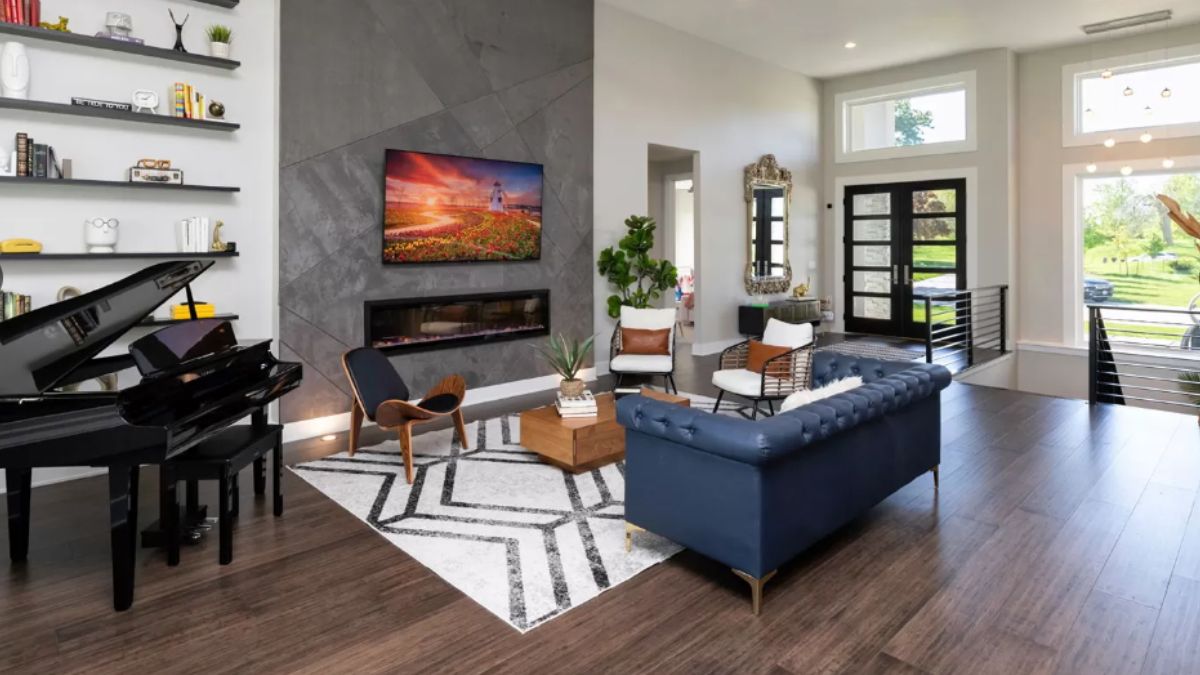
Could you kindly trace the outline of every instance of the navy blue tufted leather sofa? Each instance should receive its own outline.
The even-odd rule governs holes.
[[[727,565],[751,584],[754,612],[759,610],[762,587],[778,567],[925,472],[935,470],[940,461],[940,393],[951,381],[950,373],[942,366],[859,358],[830,352],[814,354],[813,387],[857,374],[865,383],[856,389],[759,421],[720,415],[637,396],[624,397],[617,405],[617,419],[626,429],[626,518],[630,532],[647,529]]]

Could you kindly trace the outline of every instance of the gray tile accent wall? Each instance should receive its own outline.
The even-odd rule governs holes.
[[[593,114],[593,0],[286,0],[281,7],[280,332],[282,358],[305,363],[304,385],[283,400],[282,417],[285,423],[347,412],[350,394],[339,364],[340,353],[362,344],[363,300],[541,288],[552,289],[552,331],[584,336],[593,331],[592,190]],[[380,263],[384,150],[391,148],[544,163],[546,172],[542,258],[539,262],[385,267]],[[414,391],[423,391],[451,372],[463,374],[472,388],[547,375],[529,340],[397,356],[393,362]]]

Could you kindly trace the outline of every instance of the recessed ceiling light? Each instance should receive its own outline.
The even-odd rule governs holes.
[[[1110,148],[1114,147],[1116,143],[1115,139],[1110,137],[1105,139],[1103,143],[1104,147]]]
[[[1104,79],[1108,79],[1112,78],[1114,73],[1111,69],[1106,69],[1101,72],[1101,77]]]
[[[328,434],[321,437],[321,440],[324,441],[328,442],[336,440],[337,436],[334,434]]]
[[[1123,95],[1127,97],[1131,96],[1135,93],[1131,86],[1127,86],[1123,91]]]
[[[1168,169],[1172,168],[1175,164],[1173,159],[1168,158],[1162,160],[1162,167]]]
[[[853,49],[857,47],[857,43],[856,43],[852,41],[849,41],[844,44],[845,49]]]
[[[1139,140],[1143,143],[1150,143],[1153,139],[1152,134],[1148,132],[1144,132],[1139,136]]]
[[[1121,175],[1126,176],[1130,176],[1133,172],[1132,167],[1128,166],[1123,166],[1120,170]]]
[[[1095,173],[1097,170],[1097,165],[1093,163],[1089,163],[1091,164],[1086,165],[1086,171],[1089,173]]]
[[[1161,98],[1170,98],[1172,95],[1172,91],[1169,87],[1165,87],[1160,93]]]

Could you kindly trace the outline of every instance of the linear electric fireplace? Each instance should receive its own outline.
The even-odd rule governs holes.
[[[549,334],[550,291],[540,290],[389,300],[366,301],[364,308],[366,345],[388,352],[412,352],[510,340]]]

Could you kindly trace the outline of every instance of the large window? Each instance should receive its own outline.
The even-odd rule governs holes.
[[[1200,134],[1200,54],[1192,48],[1186,56],[1175,53],[1169,57],[1164,53],[1150,60],[1145,53],[1138,58],[1114,59],[1095,64],[1078,64],[1064,68],[1064,112],[1064,145],[1079,145],[1100,143],[1111,137],[1116,142],[1136,141],[1146,132],[1156,139]]]
[[[1141,173],[1129,176],[1088,176],[1081,180],[1083,275],[1081,294],[1084,304],[1094,302],[1176,308],[1187,307],[1191,299],[1200,289],[1197,280],[1200,263],[1193,240],[1173,224],[1154,195],[1166,194],[1176,199],[1185,210],[1200,214],[1200,170],[1190,169],[1176,172]],[[1120,330],[1120,312],[1107,312],[1115,323],[1110,329]],[[1131,314],[1131,320],[1146,319],[1145,314]]]
[[[958,152],[974,150],[974,73],[960,73],[955,75],[838,95],[835,104],[839,110],[836,132],[838,136],[837,162],[847,162],[926,154]]]

